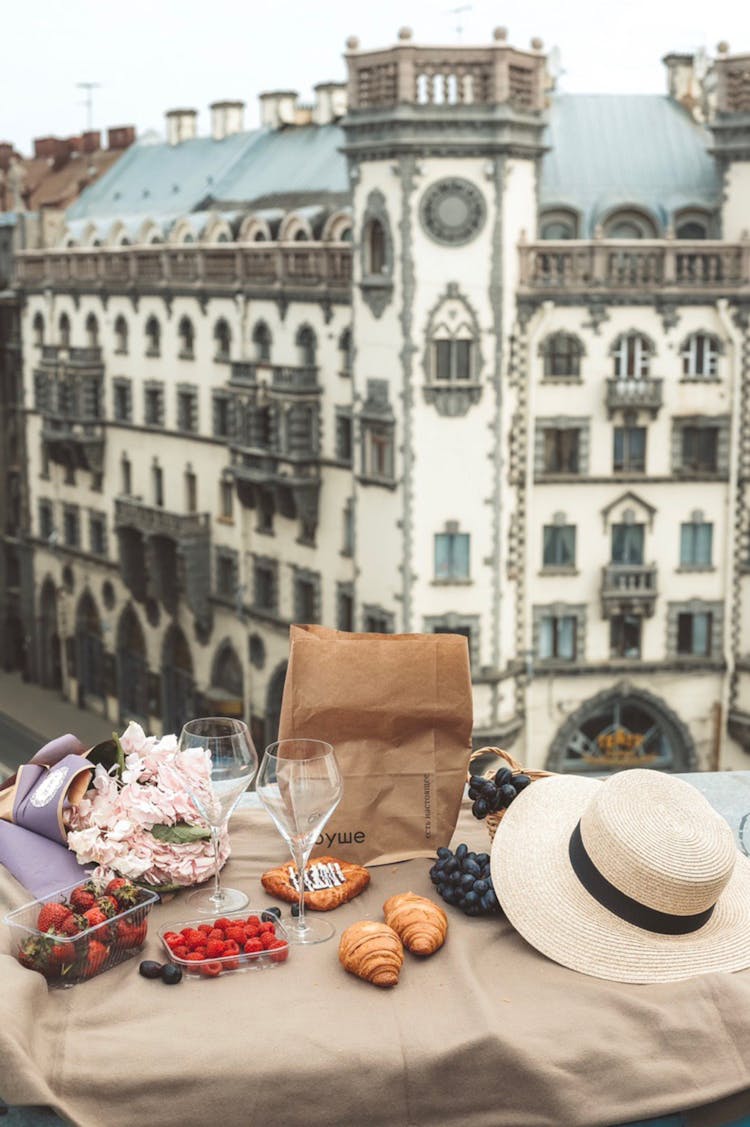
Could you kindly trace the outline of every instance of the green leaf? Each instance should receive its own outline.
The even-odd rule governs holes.
[[[152,827],[151,833],[158,840],[170,844],[185,844],[202,840],[210,839],[211,835],[210,830],[203,827],[180,822],[174,825],[157,824]]]
[[[118,734],[113,731],[112,737],[115,744],[117,756],[117,773],[119,778],[121,779],[125,768],[125,755]]]

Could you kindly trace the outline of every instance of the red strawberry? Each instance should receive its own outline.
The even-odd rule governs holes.
[[[85,920],[82,916],[73,913],[64,919],[55,929],[57,933],[70,937],[78,935],[87,925]]]
[[[96,905],[102,912],[106,918],[111,918],[120,912],[120,907],[114,896],[105,895],[96,898]]]
[[[41,938],[29,938],[22,942],[17,953],[18,960],[23,966],[46,974],[49,969],[49,944]]]
[[[125,918],[117,922],[117,938],[122,942],[124,946],[129,948],[139,946],[145,941],[147,930],[147,924],[145,920],[138,922]]]
[[[106,922],[108,918],[99,906],[96,905],[83,914],[88,927],[94,927]]]
[[[74,911],[82,913],[94,906],[96,899],[95,894],[85,886],[79,886],[71,892],[69,898],[70,904]]]
[[[71,910],[66,905],[55,902],[50,902],[43,905],[39,913],[37,921],[37,929],[42,932],[46,932],[52,928],[56,928],[68,917],[72,915]]]
[[[55,942],[50,946],[49,953],[50,962],[58,966],[65,964],[72,964],[76,958],[76,948],[74,944],[66,940]]]
[[[105,944],[95,939],[90,940],[86,954],[86,962],[82,972],[85,977],[91,977],[97,973],[101,969],[107,958],[109,953],[108,949]]]
[[[130,907],[137,903],[140,897],[139,889],[130,881],[120,877],[115,877],[107,885],[105,889],[106,894],[114,898],[119,907]]]

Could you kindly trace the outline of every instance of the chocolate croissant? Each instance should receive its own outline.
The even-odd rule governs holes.
[[[383,923],[364,920],[357,922],[346,929],[342,934],[339,947],[339,959],[346,970],[355,975],[380,987],[389,987],[397,984],[404,956],[401,940],[392,928]]]
[[[384,903],[383,908],[386,923],[395,930],[408,950],[417,955],[427,956],[433,953],[442,946],[446,938],[448,923],[447,917],[443,909],[430,900],[409,892],[393,895]]]

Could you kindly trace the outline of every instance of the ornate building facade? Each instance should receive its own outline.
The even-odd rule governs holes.
[[[259,744],[275,734],[292,620],[369,631],[458,631],[468,637],[474,684],[475,740],[510,745],[529,766],[598,771],[636,761],[672,770],[743,765],[750,746],[750,546],[746,492],[750,453],[750,209],[750,87],[747,58],[721,51],[699,83],[689,56],[667,56],[670,96],[573,96],[553,91],[540,42],[518,51],[499,30],[488,48],[420,48],[405,30],[394,48],[375,52],[347,43],[347,84],[321,83],[311,108],[286,91],[262,95],[262,129],[244,131],[241,102],[214,103],[211,137],[197,137],[194,110],[171,111],[165,141],[144,137],[71,207],[55,244],[17,255],[28,460],[32,635],[38,679],[116,720],[135,717],[151,730],[178,728],[186,717],[208,710],[250,716]]]

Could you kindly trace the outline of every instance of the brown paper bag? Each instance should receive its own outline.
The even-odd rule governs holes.
[[[471,748],[472,702],[467,640],[463,636],[440,634],[383,635],[345,633],[317,626],[291,626],[290,655],[282,702],[279,737],[323,738],[332,744],[344,779],[343,798],[329,820],[313,852],[331,854],[359,864],[381,864],[434,854],[437,847],[448,844],[456,826]]]

